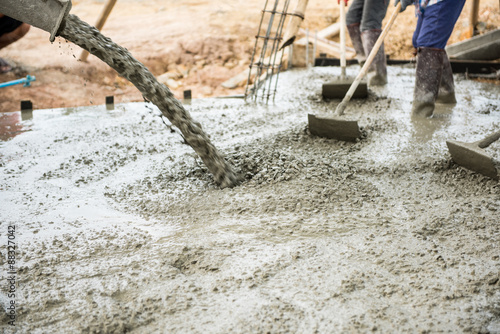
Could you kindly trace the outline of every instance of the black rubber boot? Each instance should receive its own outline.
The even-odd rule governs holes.
[[[441,82],[443,70],[443,60],[446,55],[445,51],[441,49],[421,47],[418,51],[417,57],[416,76],[412,109],[412,115],[419,117],[429,117],[433,115],[435,104],[438,94]]]
[[[356,53],[356,58],[361,67],[362,66],[363,66],[366,60],[366,56],[361,38],[360,25],[359,23],[353,23],[355,24],[351,24],[347,25],[347,29],[352,43]]]
[[[384,49],[384,45],[383,42],[379,49],[368,70],[368,85],[385,85],[387,82],[387,70],[386,59]],[[383,30],[377,29],[374,29],[365,31],[361,32],[361,37],[366,55],[368,56],[376,42],[382,31]]]
[[[445,50],[443,58],[443,69],[440,86],[437,99],[436,100],[437,103],[453,104],[456,103],[455,90],[454,83],[453,74],[450,62]]]

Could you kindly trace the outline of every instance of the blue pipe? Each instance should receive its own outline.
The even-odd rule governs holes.
[[[31,82],[36,80],[35,76],[33,76],[27,75],[26,78],[20,79],[2,83],[0,83],[0,88],[6,87],[18,84],[23,84],[24,87],[28,87],[31,86]]]

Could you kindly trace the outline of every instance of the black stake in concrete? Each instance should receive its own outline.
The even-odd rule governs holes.
[[[32,119],[33,117],[33,106],[31,101],[29,100],[24,100],[22,101],[21,102],[20,108],[21,110],[21,118],[23,121]]]
[[[106,102],[106,106],[107,110],[113,110],[114,108],[114,96],[106,96],[105,100]]]

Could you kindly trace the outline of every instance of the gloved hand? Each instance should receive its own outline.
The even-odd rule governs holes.
[[[399,0],[395,0],[395,6],[397,6],[397,4],[401,1],[401,12],[403,12],[406,8],[407,6],[412,4],[413,2],[413,0]]]
[[[338,4],[340,4],[340,1],[344,1],[344,2],[347,7],[348,3],[348,0],[338,0]]]

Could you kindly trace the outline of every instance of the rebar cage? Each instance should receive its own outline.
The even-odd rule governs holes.
[[[268,104],[269,100],[274,101],[277,89],[277,85],[280,71],[282,71],[284,50],[279,50],[281,40],[286,16],[292,14],[287,12],[290,1],[288,0],[283,1],[275,0],[273,4],[266,0],[262,14],[251,59],[249,72],[245,92],[245,100],[251,99],[255,101],[263,101]],[[267,23],[267,27],[263,26]]]

